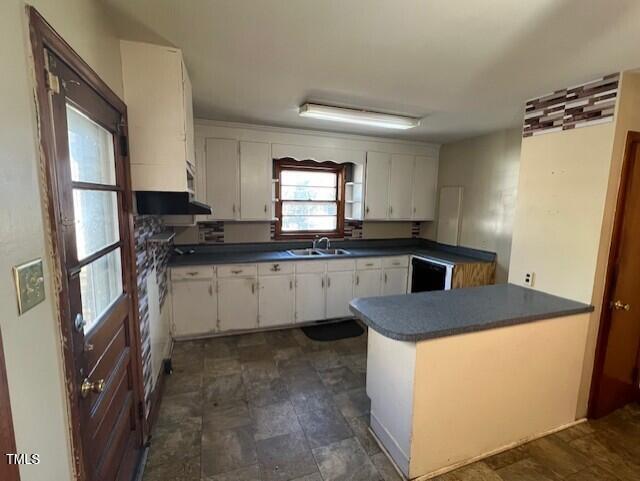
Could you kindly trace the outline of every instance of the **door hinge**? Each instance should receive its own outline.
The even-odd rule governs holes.
[[[123,133],[119,133],[120,150],[120,154],[124,157],[128,157],[129,153],[128,146],[128,137]],[[123,130],[121,129],[119,128],[119,130]]]
[[[639,389],[640,387],[640,369],[638,366],[634,366],[632,370],[632,382],[636,384]]]
[[[60,81],[58,76],[47,70],[46,73],[46,79],[47,89],[52,92],[56,94],[60,94]]]
[[[138,404],[138,415],[140,419],[144,419],[145,415],[145,411],[144,404],[141,400]]]

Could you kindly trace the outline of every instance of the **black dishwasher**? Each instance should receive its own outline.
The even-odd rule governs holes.
[[[447,287],[447,266],[424,259],[412,257],[412,266],[411,293],[441,290],[445,290],[451,287]]]

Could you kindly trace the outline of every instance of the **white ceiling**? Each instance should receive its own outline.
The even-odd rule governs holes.
[[[521,124],[523,104],[527,99],[617,71],[640,67],[640,0],[168,0],[105,0],[113,9],[124,38],[167,43],[181,48],[192,80],[196,117],[237,121],[444,142]],[[297,107],[307,100],[424,117],[421,127],[400,133],[298,117]]]

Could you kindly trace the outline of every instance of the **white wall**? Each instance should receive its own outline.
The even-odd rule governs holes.
[[[41,465],[20,467],[22,481],[64,481],[72,479],[66,404],[63,380],[59,328],[56,317],[50,265],[44,229],[39,184],[39,164],[36,143],[36,127],[28,42],[28,32],[23,2],[19,0],[3,0],[0,4],[0,30],[3,34],[2,52],[3,68],[0,93],[2,109],[0,116],[0,204],[4,206],[0,213],[0,326],[2,331],[18,452],[40,453]],[[32,0],[43,15],[117,93],[122,93],[121,71],[118,43],[111,29],[110,20],[101,2],[81,0]],[[46,301],[22,316],[18,316],[11,270],[12,266],[39,257],[45,258]]]
[[[520,162],[521,129],[509,129],[478,137],[443,145],[440,151],[438,189],[445,186],[460,186],[464,187],[462,215],[460,233],[460,245],[490,251],[497,253],[497,263],[496,282],[502,283],[507,281],[511,249],[511,241]],[[436,222],[423,224],[422,236],[436,240]]]

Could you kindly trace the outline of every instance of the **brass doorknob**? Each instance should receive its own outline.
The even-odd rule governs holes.
[[[615,300],[617,301],[611,303],[611,307],[617,310],[621,310],[630,311],[631,306],[628,304],[626,304],[619,300]]]
[[[82,398],[86,398],[91,392],[98,394],[102,392],[104,389],[105,384],[104,379],[101,379],[93,382],[86,378],[83,381],[80,389],[81,393],[80,393]]]

